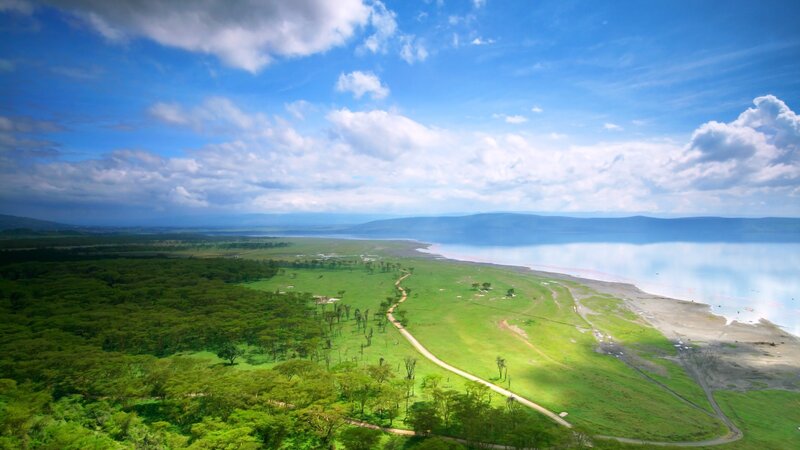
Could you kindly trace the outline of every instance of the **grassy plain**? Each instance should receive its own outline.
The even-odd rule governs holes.
[[[700,388],[673,359],[677,356],[672,343],[625,308],[618,299],[591,292],[584,286],[499,267],[409,256],[414,245],[407,242],[280,238],[291,243],[291,247],[234,252],[237,257],[294,261],[322,257],[346,258],[367,255],[413,267],[413,275],[402,284],[411,290],[409,299],[402,307],[408,319],[408,328],[430,351],[449,363],[504,386],[555,411],[568,413],[567,419],[592,433],[670,441],[702,440],[725,435],[726,428],[707,412],[712,410]],[[725,392],[716,392],[717,399],[745,433],[745,440],[715,448],[790,448],[783,445],[800,429],[786,427],[799,419],[782,413],[797,406],[799,394],[786,392]],[[248,284],[250,288],[272,290],[292,289],[335,297],[340,290],[345,290],[343,302],[375,312],[380,301],[393,294],[393,283],[398,273],[368,273],[362,270],[288,269],[272,279]],[[456,389],[463,385],[459,379],[420,357],[391,326],[376,335],[371,346],[360,352],[362,337],[351,322],[334,344],[336,361],[351,358],[373,363],[382,357],[397,367],[405,356],[417,357],[418,380],[429,374],[438,374]],[[590,310],[591,324],[635,354],[642,374],[622,362],[620,358],[597,351],[598,343],[589,325],[576,311],[572,292],[581,292],[582,304]],[[786,430],[775,432],[764,419],[775,411],[781,411]],[[506,379],[500,379],[496,363],[497,356],[505,358],[509,371]],[[473,283],[491,282],[492,289],[484,292],[472,288]],[[230,251],[220,251],[212,256],[232,256]],[[599,441],[600,447],[617,444]],[[513,287],[514,297],[505,295]]]
[[[405,305],[409,319],[408,329],[436,355],[456,366],[487,379],[497,379],[499,375],[495,359],[500,356],[506,360],[509,378],[498,382],[556,412],[567,412],[569,420],[601,434],[669,441],[700,440],[725,434],[724,426],[716,419],[681,400],[621,362],[617,357],[596,352],[597,343],[589,325],[575,312],[573,300],[568,290],[554,281],[501,268],[449,262],[415,261],[415,274],[404,283],[412,289],[411,298]],[[674,350],[666,338],[638,323],[648,341],[644,344],[674,357]],[[686,376],[676,364],[665,359],[659,363],[674,370],[661,372],[664,378],[677,377],[675,384],[685,384]],[[471,287],[475,283],[490,282],[493,289],[484,293]],[[503,320],[524,332],[525,336],[500,326]],[[696,392],[690,394],[701,405],[705,400]],[[506,297],[507,290],[513,288],[515,297]],[[634,328],[632,321],[625,327]]]
[[[733,420],[740,428],[744,435],[742,440],[716,448],[736,450],[753,449],[778,450],[798,448],[800,444],[800,392],[796,392],[777,390],[766,390],[745,392],[721,391],[715,393],[715,397],[727,416]]]

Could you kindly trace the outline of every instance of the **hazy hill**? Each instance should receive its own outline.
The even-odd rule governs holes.
[[[625,242],[638,243],[679,241],[700,242],[800,242],[800,219],[786,218],[764,218],[754,219],[707,217],[662,219],[639,216],[620,218],[582,218],[502,213],[451,217],[419,217],[375,221],[348,228],[343,232],[356,236],[383,238],[408,238],[443,243],[465,243],[489,245],[510,245],[577,242]]]
[[[24,217],[10,215],[0,214],[0,231],[13,230],[49,231],[72,230],[78,229],[76,226]]]

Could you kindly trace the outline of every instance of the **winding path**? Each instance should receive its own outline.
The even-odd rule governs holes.
[[[401,298],[387,310],[386,316],[391,323],[416,350],[433,363],[447,370],[467,379],[484,385],[493,391],[503,396],[513,398],[518,402],[546,416],[555,422],[567,428],[573,428],[572,424],[557,414],[536,403],[497,385],[459,369],[443,361],[434,355],[426,348],[394,318],[393,313],[399,304],[405,302],[407,298],[407,291],[399,284],[412,274],[406,273],[395,282],[395,286],[401,293]],[[624,443],[657,446],[692,447],[712,446],[726,444],[741,439],[743,435],[739,429],[724,415],[705,386],[701,383],[714,409],[729,428],[729,434],[711,440],[699,441],[670,442],[662,441],[654,441],[603,435],[594,435],[595,438],[618,441]],[[410,435],[408,430],[384,429],[386,431],[397,434]],[[492,446],[492,448],[505,448],[501,446]]]
[[[446,363],[434,355],[428,350],[394,318],[393,313],[397,306],[402,303],[407,299],[407,294],[404,288],[400,287],[401,282],[411,274],[406,274],[395,282],[395,286],[401,293],[401,299],[387,310],[387,318],[412,345],[418,351],[424,356],[435,364],[449,371],[459,375],[469,380],[477,382],[486,386],[495,392],[507,397],[513,397],[516,401],[533,409],[548,417],[557,423],[568,428],[572,428],[572,424],[565,420],[557,414],[547,409],[542,406],[512,392]]]

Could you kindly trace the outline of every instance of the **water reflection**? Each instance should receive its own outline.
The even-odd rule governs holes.
[[[711,304],[713,312],[741,322],[756,322],[761,317],[780,325],[793,334],[800,335],[800,244],[794,243],[771,244],[757,243],[676,243],[672,242],[641,245],[616,243],[583,243],[506,247],[490,247],[449,244],[435,244],[428,251],[454,259],[524,266],[540,270],[563,273],[600,280],[632,283],[650,293]]]

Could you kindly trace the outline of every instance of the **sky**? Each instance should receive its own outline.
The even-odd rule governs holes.
[[[0,0],[0,212],[74,223],[138,224],[181,217],[262,213],[311,213],[419,215],[506,211],[572,214],[684,216],[800,216],[800,59],[800,1],[552,1],[442,0],[438,1],[296,0],[167,2],[151,0]]]

